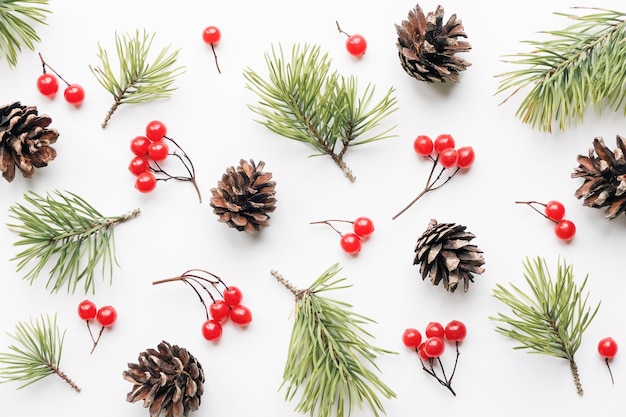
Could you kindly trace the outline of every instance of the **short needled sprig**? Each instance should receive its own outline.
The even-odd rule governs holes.
[[[138,29],[134,35],[116,33],[116,50],[119,62],[119,69],[114,71],[106,50],[98,45],[98,55],[101,65],[96,67],[90,66],[92,72],[98,81],[114,98],[114,102],[107,114],[102,124],[102,128],[106,128],[110,119],[120,105],[144,103],[158,99],[170,97],[172,92],[176,89],[173,84],[177,76],[184,71],[184,66],[176,66],[179,50],[170,52],[170,46],[164,47],[152,62],[148,61],[155,34],[148,34],[145,30],[141,33]]]
[[[0,54],[7,62],[10,67],[15,67],[17,64],[19,52],[26,48],[33,50],[35,49],[35,44],[41,40],[32,24],[46,24],[47,15],[51,13],[48,0],[0,0]]]
[[[350,181],[354,182],[356,178],[344,160],[344,155],[350,147],[364,144],[391,137],[390,132],[394,127],[366,136],[380,126],[387,117],[397,109],[397,100],[393,95],[394,89],[390,88],[379,102],[373,102],[375,87],[369,83],[361,95],[359,91],[356,76],[342,76],[336,71],[331,71],[331,61],[328,55],[321,52],[320,47],[307,44],[301,45],[295,44],[292,49],[290,60],[285,55],[281,46],[273,47],[270,53],[264,54],[270,77],[266,79],[250,68],[244,69],[244,76],[247,82],[246,87],[258,95],[260,100],[258,104],[248,106],[252,111],[262,118],[257,121],[278,135],[310,145],[317,151],[312,156],[327,155],[339,166]]]

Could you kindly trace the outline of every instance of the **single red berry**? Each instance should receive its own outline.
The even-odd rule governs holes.
[[[424,349],[424,353],[430,358],[436,358],[442,355],[445,349],[445,344],[442,338],[435,336],[433,337],[429,337],[425,342]]]
[[[210,44],[217,44],[221,38],[221,33],[219,29],[215,26],[209,26],[204,29],[202,36],[205,43]]]
[[[466,146],[458,148],[457,153],[458,155],[457,166],[462,169],[466,169],[470,167],[473,163],[475,159],[475,152],[471,146]]]
[[[215,300],[209,307],[209,312],[211,317],[216,320],[222,322],[228,318],[230,314],[230,306],[223,300]]]
[[[445,330],[445,338],[452,342],[460,342],[466,337],[467,331],[465,324],[463,322],[456,320],[452,320],[446,325]]]
[[[243,297],[242,292],[238,287],[234,286],[230,286],[225,289],[223,294],[223,298],[226,303],[231,306],[236,305],[241,303]]]
[[[445,149],[450,148],[454,148],[455,146],[455,141],[451,135],[449,134],[442,134],[438,136],[437,136],[435,140],[434,141],[434,148],[435,152],[439,154],[440,153]]]
[[[139,191],[143,193],[147,193],[153,191],[156,187],[156,178],[152,172],[146,171],[138,175],[135,182],[135,188]]]
[[[564,241],[572,240],[576,232],[576,228],[575,225],[572,221],[564,219],[560,221],[555,225],[554,230],[558,238]]]
[[[209,341],[216,341],[220,339],[222,335],[223,329],[221,323],[217,320],[211,319],[204,322],[202,326],[202,334],[205,339]]]
[[[562,220],[564,216],[565,212],[565,208],[563,204],[558,201],[552,200],[545,204],[544,213],[549,219],[558,222]]]
[[[128,168],[131,173],[135,175],[138,175],[149,170],[149,163],[148,159],[144,156],[135,156],[129,164]]]
[[[167,127],[161,121],[155,120],[148,123],[146,127],[146,137],[151,141],[161,141],[167,133]]]
[[[424,349],[426,344],[427,343],[423,342],[419,345],[418,350],[418,354],[421,360],[425,361],[429,361],[431,359],[426,353]]]
[[[425,135],[420,135],[413,141],[413,147],[416,153],[421,156],[429,156],[433,153],[434,146],[433,142],[431,138]]]
[[[367,217],[358,217],[353,224],[354,233],[362,238],[366,238],[370,236],[374,231],[374,225],[371,219]]]
[[[77,106],[81,104],[84,100],[85,96],[85,91],[83,87],[78,84],[71,84],[64,90],[64,97],[67,102],[73,105]]]
[[[85,300],[80,302],[78,306],[78,314],[81,319],[86,320],[92,320],[96,317],[97,311],[96,304],[89,300]]]
[[[238,304],[231,306],[230,319],[233,323],[239,326],[247,326],[252,320],[252,315],[250,310],[246,306]]]
[[[618,350],[618,346],[616,342],[613,338],[609,337],[605,337],[599,341],[597,349],[599,354],[604,358],[608,359],[612,359],[616,354]]]
[[[359,34],[354,34],[356,35],[349,36],[346,42],[346,48],[350,54],[354,56],[359,57],[365,54],[367,46],[367,42],[363,36]]]
[[[116,322],[117,318],[117,313],[114,307],[110,306],[104,306],[97,310],[96,319],[101,326],[106,327],[110,327]]]
[[[434,337],[438,337],[442,339],[444,338],[445,330],[443,326],[438,322],[433,321],[428,323],[425,329],[425,334],[427,338]]]
[[[404,332],[402,338],[404,345],[409,348],[414,349],[419,347],[422,343],[422,336],[420,332],[416,329],[412,328],[407,328]]]
[[[443,167],[448,168],[452,168],[457,166],[458,156],[458,151],[453,148],[445,148],[440,152],[439,157],[439,162]]]
[[[150,144],[150,140],[144,136],[137,136],[131,140],[130,144],[130,148],[133,153],[137,156],[144,156],[148,154],[148,145]]]
[[[57,78],[55,75],[48,73],[43,73],[38,77],[37,82],[37,88],[39,92],[43,95],[47,97],[52,97],[58,92],[59,86]]]
[[[169,153],[169,147],[165,142],[161,141],[151,142],[148,146],[148,154],[149,158],[153,160],[158,162],[162,161],[166,159]]]
[[[361,249],[361,240],[359,236],[354,233],[346,233],[341,236],[340,243],[341,246],[344,251],[349,254],[354,254],[358,253]]]

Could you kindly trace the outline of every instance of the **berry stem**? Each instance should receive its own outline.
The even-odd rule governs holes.
[[[352,221],[346,220],[336,220],[332,219],[334,220],[327,220],[310,222],[309,224],[326,224],[330,227],[341,236],[342,236],[342,234],[338,229],[333,226],[331,222],[338,222],[353,223]]]
[[[336,25],[339,32],[339,33],[344,34],[348,37],[352,36],[351,35],[342,30],[338,22],[339,21],[336,21]]]
[[[614,384],[614,379],[611,368],[610,367],[609,362],[609,358],[605,358],[605,362],[609,372],[611,379],[613,386]]]
[[[102,326],[98,334],[98,337],[94,340],[92,349],[89,354],[93,354],[102,335],[104,331],[105,327],[103,326]],[[91,334],[91,329],[90,332]],[[92,338],[93,340],[93,335]]]
[[[218,58],[216,53],[215,48],[213,43],[210,44],[214,56],[215,64],[219,74],[221,74],[221,71],[218,62]]]
[[[451,386],[451,381],[452,377],[448,380],[445,375],[445,371],[443,370],[443,366],[440,358],[437,359],[442,370],[443,375],[443,379],[438,376],[435,371],[433,366],[434,358],[430,358],[428,362],[429,364],[429,368],[426,367],[423,360],[419,356],[419,352],[417,347],[415,350],[418,355],[423,370],[437,380],[441,385],[446,387],[455,397],[456,393]]]
[[[58,376],[72,387],[76,392],[80,393],[81,389],[76,385],[76,383],[63,372],[58,368],[51,364],[47,364],[46,366],[50,369],[50,371]]]
[[[96,342],[96,341],[93,335],[93,332],[92,332],[89,320],[85,320],[88,331],[92,341],[94,344],[95,346]],[[93,353],[93,350],[92,351]]]
[[[152,161],[155,166],[151,166],[150,168],[152,172],[165,175],[165,178],[159,178],[156,180],[166,181],[170,180],[187,181],[193,185],[199,198],[199,202],[202,203],[202,197],[196,179],[196,175],[194,166],[190,158],[175,140],[169,137],[165,136],[163,138],[169,141],[179,149],[182,154],[182,156],[175,151],[169,154],[177,158],[182,164],[186,170],[188,175],[186,176],[178,176],[172,175],[167,172],[156,162]]]
[[[71,84],[68,82],[56,71],[44,60],[41,53],[38,53],[39,56],[42,64],[43,69],[43,73],[46,73],[46,67],[50,70],[60,79],[68,86]]]
[[[553,219],[552,219],[546,215],[546,214],[535,207],[534,204],[539,205],[544,207],[547,205],[546,204],[536,201],[517,201],[514,203],[519,204],[525,204],[527,205],[544,217],[549,220],[555,223],[559,223]]]

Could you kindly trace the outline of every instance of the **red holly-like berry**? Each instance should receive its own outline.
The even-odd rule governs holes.
[[[161,141],[151,142],[148,146],[148,154],[149,158],[153,160],[158,162],[162,161],[166,159],[169,153],[169,147],[165,142]]]
[[[462,169],[468,169],[473,163],[475,159],[475,152],[471,146],[465,146],[457,149],[458,158],[457,161],[457,166]]]
[[[421,360],[425,361],[429,361],[431,359],[426,353],[424,349],[426,344],[427,343],[423,342],[418,346],[418,354]]]
[[[437,154],[440,154],[444,149],[451,148],[455,148],[455,141],[453,137],[449,134],[442,134],[437,136],[434,142],[434,149]]]
[[[618,348],[617,342],[613,338],[609,337],[605,337],[600,340],[597,347],[598,352],[600,356],[606,359],[611,359],[617,354]]]
[[[554,228],[554,232],[558,238],[564,241],[568,241],[572,240],[576,232],[576,228],[574,223],[569,220],[564,219],[556,223]]]
[[[230,314],[230,307],[228,303],[223,300],[215,300],[209,307],[209,312],[211,317],[216,320],[221,322],[226,320]]]
[[[445,330],[445,338],[452,342],[460,342],[466,337],[467,331],[465,324],[463,322],[456,320],[452,320],[446,325]]]
[[[445,330],[443,326],[438,322],[433,321],[428,323],[425,329],[425,334],[427,338],[434,337],[438,337],[442,339],[444,338]]]
[[[411,328],[407,328],[404,332],[402,337],[403,343],[406,347],[413,349],[418,348],[422,343],[422,336],[418,329]]]
[[[341,235],[340,244],[342,249],[347,253],[353,255],[358,253],[361,249],[362,244],[359,236],[354,233],[346,233]]]
[[[442,338],[435,336],[433,337],[429,337],[424,343],[424,353],[430,358],[435,358],[440,357],[443,353],[445,349],[445,344]]]
[[[428,136],[424,135],[420,135],[413,141],[413,147],[416,153],[421,156],[430,156],[434,149],[434,145],[432,139]]]
[[[86,320],[92,320],[96,317],[97,311],[96,304],[89,300],[84,300],[79,303],[78,308],[78,314],[81,319]]]
[[[69,84],[64,91],[64,97],[66,101],[70,104],[77,106],[81,104],[84,100],[85,96],[85,90],[81,85],[77,84]]]
[[[205,43],[210,44],[216,44],[220,41],[221,37],[221,33],[219,29],[215,26],[209,26],[204,29],[202,36]]]
[[[439,162],[443,167],[448,168],[452,168],[457,166],[458,157],[458,153],[456,149],[452,148],[445,148],[440,152],[439,157]]]
[[[117,318],[117,312],[114,307],[110,306],[104,306],[97,310],[96,321],[103,327],[111,327],[116,322]]]
[[[238,287],[234,286],[230,286],[225,289],[223,294],[223,298],[226,303],[231,306],[235,305],[240,304],[243,298],[242,291]]]
[[[360,34],[356,34],[348,37],[346,44],[346,48],[350,54],[354,56],[359,57],[365,54],[367,47],[367,43],[364,37]]]
[[[353,227],[354,233],[362,238],[366,238],[370,236],[374,231],[374,226],[373,222],[370,218],[366,217],[359,217],[354,220]]]
[[[230,320],[235,324],[239,326],[247,326],[252,320],[252,315],[250,310],[246,306],[239,304],[231,306],[230,316]]]
[[[144,156],[135,156],[131,161],[128,168],[131,173],[135,175],[138,175],[149,170],[149,163],[148,159]]]
[[[58,92],[59,86],[57,77],[55,75],[48,73],[43,73],[38,77],[37,82],[37,88],[40,93],[45,96],[50,98],[54,96]]]
[[[208,341],[216,341],[220,339],[222,335],[223,331],[222,325],[219,321],[214,319],[211,319],[204,322],[202,326],[202,334],[204,338]]]
[[[146,129],[146,136],[149,140],[154,142],[157,141],[161,141],[167,133],[167,128],[165,124],[157,120],[153,120],[147,124]]]
[[[556,222],[560,222],[563,218],[565,213],[565,209],[564,205],[560,202],[555,200],[552,200],[545,204],[544,214],[550,219]]]
[[[150,140],[144,136],[137,136],[131,140],[130,144],[130,148],[133,153],[137,156],[144,156],[148,154],[148,145],[150,144]]]
[[[135,184],[135,188],[139,191],[143,193],[147,193],[153,191],[156,187],[156,178],[153,173],[149,171],[146,171],[139,174],[136,179]]]

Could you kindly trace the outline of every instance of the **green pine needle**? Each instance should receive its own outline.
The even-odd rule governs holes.
[[[372,346],[367,339],[373,337],[362,326],[374,321],[350,310],[350,304],[321,296],[325,292],[348,288],[351,286],[344,283],[345,278],[334,278],[341,269],[336,263],[327,270],[306,290],[298,290],[274,270],[271,274],[296,296],[295,317],[281,388],[286,386],[286,401],[292,401],[298,392],[302,394],[294,411],[320,417],[328,417],[334,415],[341,417],[350,415],[355,406],[361,407],[365,402],[377,416],[385,412],[378,395],[388,398],[396,397],[395,393],[382,382],[374,370],[378,371],[375,361],[378,354],[393,352]]]
[[[531,288],[529,293],[512,284],[510,290],[498,283],[493,291],[494,297],[508,306],[514,315],[499,314],[489,319],[502,323],[495,328],[497,332],[520,343],[515,349],[526,349],[530,352],[568,359],[578,394],[583,394],[577,367],[574,356],[581,344],[583,334],[595,316],[600,306],[599,302],[593,309],[587,306],[588,294],[583,295],[588,276],[578,286],[574,280],[573,266],[559,261],[555,280],[551,276],[544,258],[538,257],[532,261],[527,258],[524,263],[526,284]]]
[[[9,352],[0,354],[0,377],[3,383],[11,381],[23,383],[18,388],[23,388],[48,376],[54,374],[60,377],[79,393],[81,389],[65,374],[59,369],[65,332],[61,332],[57,324],[56,314],[53,318],[43,314],[41,317],[27,322],[17,322],[15,334],[9,335],[16,343],[8,347]]]
[[[45,20],[50,11],[48,7],[49,0],[0,0],[0,55],[6,60],[10,67],[14,67],[17,65],[18,55],[24,48],[34,50],[35,44],[39,42],[40,38],[32,24],[35,23],[42,24],[46,24]]]
[[[99,45],[98,50],[98,57],[101,63],[99,67],[89,67],[99,83],[114,97],[114,102],[102,124],[102,128],[106,128],[110,119],[119,106],[123,104],[137,104],[170,97],[172,92],[176,89],[173,84],[177,76],[184,72],[184,66],[174,67],[180,50],[170,51],[170,46],[164,47],[152,62],[149,62],[149,56],[155,34],[150,35],[144,30],[142,34],[138,29],[134,35],[128,34],[115,34],[116,42],[116,51],[120,67],[115,71],[109,59],[108,52]]]
[[[304,45],[293,45],[290,62],[286,60],[281,46],[264,55],[269,72],[269,79],[264,79],[256,72],[249,68],[244,70],[244,76],[247,81],[246,88],[256,93],[260,99],[258,105],[249,105],[250,109],[261,117],[258,122],[280,136],[308,144],[314,148],[317,153],[311,156],[329,155],[351,181],[356,179],[342,158],[350,146],[360,145],[391,137],[389,133],[393,127],[369,136],[365,135],[380,126],[387,116],[397,110],[397,99],[392,96],[395,88],[390,88],[380,101],[373,103],[375,88],[369,83],[360,96],[355,76],[341,76],[337,71],[331,71],[331,61],[327,54],[322,54],[319,46]]]
[[[15,242],[14,246],[28,246],[10,260],[18,260],[17,268],[18,272],[32,264],[31,268],[23,278],[32,284],[44,270],[45,265],[51,264],[52,268],[47,272],[49,276],[46,286],[54,293],[66,285],[67,291],[73,293],[82,280],[85,294],[96,291],[94,279],[97,267],[101,264],[103,276],[107,270],[111,280],[113,264],[118,265],[115,254],[113,227],[117,224],[139,215],[139,209],[120,216],[105,217],[82,198],[70,192],[55,191],[44,196],[31,192],[25,193],[24,198],[28,205],[16,204],[9,208],[10,216],[18,222],[8,224],[10,229],[18,234],[21,239]]]
[[[616,111],[622,109],[626,115],[626,29],[626,14],[617,11],[594,8],[587,8],[598,12],[581,16],[563,13],[554,13],[572,20],[576,22],[561,30],[543,32],[552,38],[542,41],[524,41],[534,49],[530,52],[505,56],[513,59],[505,61],[523,68],[495,75],[501,78],[496,94],[513,89],[511,93],[503,102],[518,92],[530,87],[530,90],[519,106],[516,115],[524,122],[543,131],[552,132],[552,123],[557,121],[560,131],[570,126],[573,121],[582,121],[587,108],[600,112],[604,106],[612,108]]]

